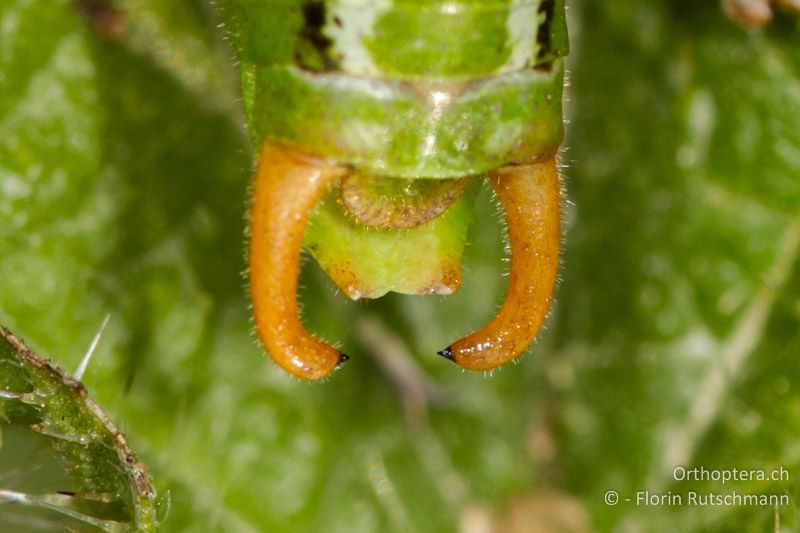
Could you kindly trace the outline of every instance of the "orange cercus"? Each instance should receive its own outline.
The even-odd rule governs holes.
[[[246,119],[259,156],[250,216],[249,274],[256,330],[269,355],[289,373],[309,380],[325,377],[348,357],[307,332],[300,322],[296,298],[300,254],[303,244],[335,283],[351,298],[377,297],[389,291],[417,294],[451,294],[461,283],[459,264],[469,218],[469,198],[476,178],[485,177],[503,208],[510,243],[511,263],[507,293],[499,313],[486,326],[447,346],[439,354],[469,370],[489,370],[518,357],[533,340],[548,311],[559,263],[560,199],[557,151],[563,137],[562,106],[564,59],[568,49],[563,0],[477,3],[471,0],[392,1],[373,3],[362,0],[287,0],[269,8],[241,0],[219,0],[222,16],[239,55]]]
[[[299,261],[305,227],[311,210],[330,184],[347,174],[347,168],[320,160],[270,142],[264,142],[257,176],[251,210],[249,268],[256,330],[267,351],[279,365],[294,375],[310,379],[324,377],[349,357],[315,338],[304,329],[298,318],[296,296]],[[528,163],[502,167],[490,173],[489,180],[504,210],[511,250],[511,267],[506,298],[497,316],[486,326],[445,348],[439,354],[470,370],[489,370],[515,358],[525,350],[535,336],[546,315],[556,278],[559,258],[560,228],[560,190],[555,152]]]

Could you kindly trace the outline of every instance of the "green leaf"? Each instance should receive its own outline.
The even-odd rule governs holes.
[[[751,377],[765,365],[774,365],[775,345],[796,352],[798,269],[800,250],[798,180],[792,150],[799,142],[795,125],[800,114],[800,80],[797,75],[796,23],[784,18],[764,33],[747,34],[706,6],[627,2],[606,10],[581,2],[581,19],[607,21],[585,35],[573,68],[574,100],[569,159],[576,166],[568,172],[573,222],[568,238],[568,279],[559,292],[559,356],[574,372],[562,406],[564,452],[571,458],[570,483],[593,501],[599,523],[647,523],[651,529],[722,530],[740,527],[744,516],[754,530],[772,527],[775,511],[772,507],[640,508],[625,502],[615,508],[603,504],[602,494],[611,488],[631,497],[639,490],[685,494],[690,490],[766,494],[795,493],[798,482],[721,485],[717,482],[689,483],[673,480],[672,469],[679,465],[713,468],[796,468],[797,460],[788,457],[788,432],[770,433],[768,420],[781,416],[769,404],[791,402],[798,392],[764,396],[757,405],[749,402]],[[794,503],[777,509],[785,527],[797,527]],[[785,451],[760,452],[774,438]],[[727,418],[740,427],[722,434]],[[773,366],[774,380],[784,373]]]
[[[173,0],[162,0],[155,2],[144,0],[108,0],[107,5],[116,11],[122,28],[121,42],[135,54],[143,56],[159,67],[167,71],[207,107],[223,109],[232,114],[241,113],[237,93],[238,88],[234,81],[230,51],[220,43],[222,36],[215,30],[220,23],[210,3],[199,1]],[[98,0],[90,0],[87,2],[97,4]],[[99,0],[102,5],[106,0]]]
[[[76,367],[106,313],[112,316],[84,380],[151,468],[159,493],[171,493],[172,507],[163,530],[288,531],[449,531],[484,520],[510,531],[514,519],[552,531],[563,509],[579,519],[572,530],[721,531],[774,529],[773,507],[636,507],[636,490],[789,494],[793,502],[777,511],[783,530],[797,529],[799,396],[796,386],[800,324],[798,132],[800,92],[797,21],[784,14],[762,32],[747,33],[726,19],[714,4],[683,1],[570,2],[571,42],[568,139],[562,157],[567,195],[565,249],[553,314],[527,357],[488,376],[461,372],[434,352],[488,320],[504,293],[503,234],[489,192],[482,189],[465,251],[462,289],[450,298],[389,295],[375,302],[348,302],[309,260],[304,266],[301,300],[308,329],[338,343],[353,359],[328,381],[311,385],[288,377],[266,358],[252,337],[243,279],[244,215],[252,162],[239,111],[224,96],[234,83],[212,11],[201,1],[115,2],[129,32],[114,40],[102,35],[66,0],[13,0],[0,6],[0,320],[67,369]],[[680,462],[687,467],[788,469],[790,480],[762,482],[675,481],[671,470]],[[634,500],[609,507],[602,499],[608,489]],[[2,459],[24,466],[29,459],[5,454]]]
[[[0,491],[0,504],[6,504],[5,527],[12,527],[14,507],[23,506],[62,514],[62,521],[45,514],[40,518],[52,521],[52,525],[73,528],[81,522],[113,531],[155,531],[157,526],[156,494],[146,467],[137,461],[124,436],[120,433],[81,383],[56,365],[38,356],[8,330],[0,327],[0,417],[9,431],[2,435],[12,457],[27,462],[20,471],[18,466],[3,473],[15,487],[4,486]],[[63,470],[59,472],[36,472],[48,463],[47,455],[60,457]],[[31,448],[39,455],[38,460],[29,452]],[[51,493],[43,493],[43,487],[49,487]],[[14,467],[13,459],[4,466]],[[24,522],[25,514],[16,517]],[[35,514],[28,518],[35,523]],[[43,486],[36,487],[35,479]]]

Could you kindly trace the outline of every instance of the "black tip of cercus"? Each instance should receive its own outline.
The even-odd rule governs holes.
[[[454,354],[452,349],[449,345],[448,347],[442,350],[437,352],[437,354],[451,361],[454,361]]]
[[[341,366],[351,358],[347,354],[343,353],[340,352],[339,356],[339,360],[336,366],[336,368],[340,367]]]

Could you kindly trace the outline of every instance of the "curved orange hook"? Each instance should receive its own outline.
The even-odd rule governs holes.
[[[330,184],[347,173],[346,168],[270,142],[264,142],[255,183],[250,225],[250,281],[256,329],[263,344],[273,359],[289,373],[307,379],[321,379],[348,359],[346,355],[315,338],[304,329],[298,317],[296,295],[300,252],[309,213]],[[511,269],[507,296],[499,313],[486,327],[452,344],[439,354],[470,370],[486,370],[494,368],[519,356],[534,338],[546,315],[557,273],[560,238],[559,182],[555,153],[528,164],[504,167],[491,173],[489,179],[505,211],[511,250]]]
[[[254,189],[250,220],[249,275],[256,329],[262,343],[272,358],[289,373],[307,379],[322,379],[349,357],[314,337],[306,331],[299,320],[296,296],[300,254],[306,225],[311,211],[330,183],[347,173],[345,168],[265,140],[262,149]]]
[[[497,316],[483,328],[454,343],[439,354],[470,370],[490,370],[518,357],[532,341],[546,316],[557,275],[560,239],[560,190],[556,157],[555,152],[542,159],[523,165],[503,167],[490,173],[489,180],[505,212],[511,251],[511,268],[506,298]]]

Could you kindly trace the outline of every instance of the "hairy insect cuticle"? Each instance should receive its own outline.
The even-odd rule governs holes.
[[[301,248],[305,245],[320,266],[349,298],[376,298],[390,291],[422,295],[455,293],[461,283],[460,263],[478,183],[485,176],[504,210],[511,248],[511,266],[506,299],[500,311],[485,327],[449,345],[438,354],[470,370],[488,370],[518,357],[533,340],[548,310],[558,265],[559,225],[559,185],[555,151],[563,136],[561,99],[567,41],[564,0],[483,3],[470,0],[433,0],[426,2],[343,0],[290,0],[260,12],[241,0],[219,0],[231,37],[236,41],[242,67],[244,99],[251,133],[260,152],[251,213],[249,266],[256,330],[269,355],[286,371],[307,379],[321,379],[349,358],[305,330],[298,317],[297,280]],[[265,31],[276,46],[266,46]]]

